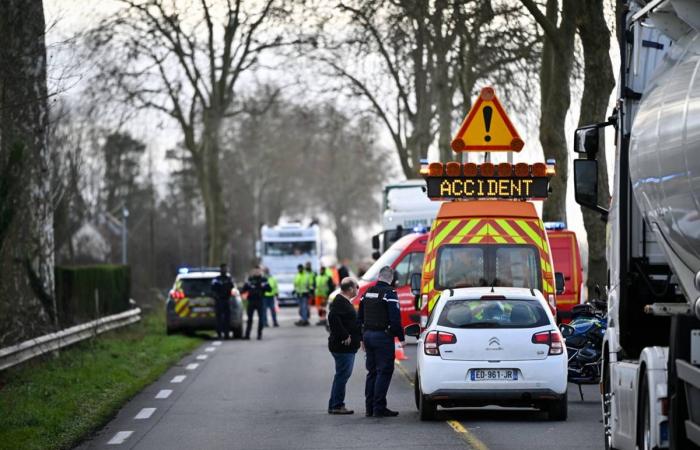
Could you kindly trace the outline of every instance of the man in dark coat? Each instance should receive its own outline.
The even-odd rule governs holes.
[[[211,288],[212,294],[215,300],[216,332],[219,339],[228,339],[231,319],[231,309],[230,302],[231,292],[234,287],[233,281],[228,273],[227,264],[220,264],[220,275],[216,277],[212,280]]]
[[[250,339],[251,330],[254,312],[258,313],[258,327],[257,340],[262,339],[262,334],[264,323],[264,298],[265,292],[269,290],[269,284],[267,278],[263,276],[261,268],[255,268],[241,290],[241,293],[247,293],[247,299],[248,303],[247,310],[247,323],[245,339]]]
[[[330,333],[328,344],[329,349],[335,361],[335,375],[333,380],[328,408],[328,414],[354,414],[353,410],[346,409],[344,401],[346,384],[352,373],[355,355],[360,346],[361,334],[355,310],[350,300],[358,294],[358,286],[357,281],[349,277],[345,277],[340,284],[341,291],[331,303],[328,318]]]

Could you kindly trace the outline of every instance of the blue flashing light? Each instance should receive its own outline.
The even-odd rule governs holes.
[[[566,228],[566,223],[562,222],[544,222],[545,229],[548,230],[565,230]]]
[[[189,273],[189,268],[185,267],[182,267],[178,269],[178,273],[181,274],[185,274]]]
[[[428,163],[428,159],[426,158],[421,158],[423,159],[419,159],[421,160],[419,161],[421,165],[427,165]]]
[[[554,159],[547,159],[546,162],[547,165],[556,165],[556,160]]]
[[[425,233],[428,231],[426,226],[416,226],[411,230],[415,233]]]

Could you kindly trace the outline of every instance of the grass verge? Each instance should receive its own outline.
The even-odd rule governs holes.
[[[109,420],[124,403],[144,387],[153,382],[170,366],[202,343],[202,339],[177,335],[165,336],[164,316],[150,313],[139,322],[124,329],[111,332],[61,351],[60,357],[29,362],[21,367],[0,373],[0,449],[64,449],[72,447]]]

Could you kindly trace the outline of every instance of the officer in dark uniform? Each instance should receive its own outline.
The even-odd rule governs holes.
[[[405,339],[401,324],[400,311],[397,293],[391,285],[394,274],[390,266],[385,266],[379,272],[377,284],[366,292],[360,303],[358,314],[358,320],[363,329],[362,344],[366,354],[366,367],[368,372],[366,380],[365,394],[366,406],[366,416],[381,417],[396,417],[399,413],[388,409],[386,397],[393,373],[395,350],[394,342],[397,337],[403,346]]]
[[[230,298],[232,289],[235,287],[232,279],[228,273],[227,264],[220,264],[220,275],[216,277],[212,280],[211,289],[215,302],[216,332],[219,339],[229,339],[231,317]]]
[[[257,340],[262,339],[262,333],[265,319],[264,298],[265,293],[269,290],[269,284],[267,278],[263,276],[261,268],[255,268],[242,288],[240,292],[248,294],[247,299],[248,303],[247,310],[247,323],[245,339],[250,339],[251,330],[254,312],[258,313],[258,327]]]

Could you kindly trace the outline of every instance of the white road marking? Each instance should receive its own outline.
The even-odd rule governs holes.
[[[215,341],[211,344],[215,346],[219,346],[223,343],[220,341]]]
[[[197,360],[206,360],[208,357],[209,356],[205,354],[201,354],[196,357]]]
[[[156,408],[144,408],[133,418],[137,420],[149,419],[153,414],[156,410]]]
[[[177,375],[179,376],[175,376],[171,381],[171,383],[180,383],[184,381],[186,377],[186,375]]]
[[[204,349],[206,350],[204,351],[209,352],[213,352],[217,349],[214,347],[208,347]]]
[[[157,399],[166,399],[171,395],[173,391],[169,389],[163,389],[165,390],[160,390],[155,397]]]
[[[133,434],[133,431],[118,431],[113,437],[107,444],[110,445],[117,445],[121,444],[128,438]]]
[[[186,367],[187,370],[194,370],[200,365],[197,363],[190,363],[192,364],[188,364]]]

